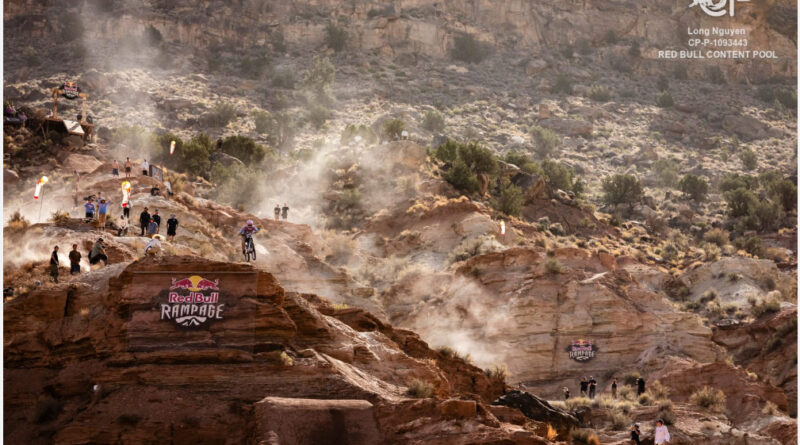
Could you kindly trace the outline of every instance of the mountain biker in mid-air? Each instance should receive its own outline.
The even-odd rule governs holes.
[[[246,241],[248,237],[252,237],[253,234],[259,231],[259,230],[254,224],[252,220],[247,220],[246,225],[242,227],[239,233],[242,239],[242,253],[246,255]]]

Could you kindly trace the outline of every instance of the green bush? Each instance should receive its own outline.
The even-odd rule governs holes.
[[[492,200],[492,205],[494,209],[505,214],[506,215],[519,217],[522,211],[524,200],[522,189],[512,184],[505,184],[498,198]]]
[[[449,171],[444,176],[445,180],[459,190],[468,193],[474,193],[479,191],[479,184],[476,175],[470,169],[462,159],[458,158],[453,163]]]
[[[341,28],[332,23],[329,23],[326,28],[325,44],[336,52],[339,52],[345,49],[347,43],[348,35],[345,28]]]
[[[607,204],[616,206],[620,204],[628,204],[631,206],[635,203],[640,202],[644,195],[643,188],[638,178],[632,175],[622,174],[616,174],[616,175],[602,179],[602,188],[604,193],[603,200]]]
[[[678,185],[679,179],[679,171],[678,164],[673,158],[662,158],[653,162],[652,167],[659,181],[659,184],[663,186],[672,187]]]
[[[322,105],[312,105],[308,112],[308,119],[314,128],[318,130],[322,128],[328,120],[330,115],[330,111]]]
[[[456,36],[454,39],[454,45],[451,54],[454,59],[457,60],[468,63],[479,63],[484,59],[486,55],[484,50],[480,44],[472,34],[462,34]]]
[[[247,165],[260,164],[268,153],[272,154],[271,150],[257,143],[253,140],[245,136],[236,135],[228,137],[223,141],[222,147],[222,151],[237,158]]]
[[[496,173],[499,168],[496,158],[491,150],[477,143],[471,142],[467,143],[459,143],[458,155],[475,174],[486,174],[491,175]]]
[[[691,403],[714,412],[725,412],[726,399],[725,394],[720,390],[704,386],[703,389],[697,391],[691,395],[690,400]]]
[[[440,112],[432,110],[426,112],[423,119],[422,127],[431,132],[440,132],[444,130],[445,126],[444,118]]]
[[[612,429],[616,431],[622,431],[628,429],[632,423],[632,418],[621,411],[615,410],[610,410],[609,417],[611,421]]]
[[[730,237],[729,232],[723,229],[713,228],[704,234],[703,238],[706,242],[715,244],[720,247],[723,247],[729,243]]]
[[[634,372],[629,372],[624,374],[621,380],[624,385],[628,386],[632,386],[637,384],[637,379],[638,379],[642,376],[639,372],[633,371]]]
[[[760,238],[754,236],[745,238],[743,237],[736,238],[734,241],[734,246],[740,250],[744,250],[752,255],[757,256],[762,256],[763,250]]]
[[[549,129],[538,126],[533,126],[530,131],[534,144],[534,150],[541,159],[545,159],[553,154],[557,148],[561,147],[561,139],[557,133]]]
[[[781,213],[781,207],[778,203],[762,200],[757,203],[750,216],[755,218],[758,222],[758,230],[763,232],[775,229],[778,225]]]
[[[756,154],[750,149],[746,149],[739,153],[740,160],[742,161],[742,165],[745,170],[750,171],[754,170],[758,166],[757,158]]]
[[[228,125],[236,117],[237,113],[236,107],[230,103],[222,102],[218,102],[207,114],[205,117],[206,124],[214,128],[222,128]]]
[[[558,74],[551,88],[551,93],[556,94],[572,94],[573,92],[572,80],[565,74]]]
[[[695,202],[701,202],[705,200],[708,192],[708,183],[703,179],[691,174],[686,174],[681,180],[679,184],[680,190],[691,197]]]
[[[558,260],[554,258],[549,258],[545,263],[545,271],[549,274],[553,275],[562,273],[563,269],[562,264]]]
[[[313,94],[315,101],[324,104],[329,104],[333,101],[332,94],[332,88],[335,81],[335,73],[336,71],[334,66],[327,57],[314,56],[311,68],[304,72],[303,81],[303,85]]]
[[[401,119],[389,119],[383,123],[381,134],[382,138],[386,140],[399,140],[401,136],[402,131],[406,130],[406,123]]]
[[[664,91],[659,95],[657,96],[656,101],[657,106],[664,108],[668,108],[673,106],[674,102],[670,92],[668,91]]]
[[[531,174],[543,175],[543,172],[540,166],[526,153],[514,150],[510,150],[505,156],[503,161],[515,165],[525,172]]]
[[[272,114],[265,111],[255,111],[253,114],[256,132],[268,135],[267,139],[272,146],[282,148],[291,146],[295,133],[295,123],[291,116],[287,113],[280,112]]]
[[[774,181],[768,185],[767,189],[775,201],[780,203],[784,210],[788,212],[796,208],[797,204],[797,187],[791,180],[785,179]]]
[[[758,178],[751,176],[741,175],[734,173],[729,174],[726,174],[720,182],[719,187],[720,192],[724,193],[730,191],[737,189],[754,190],[758,187]]]
[[[266,71],[271,63],[269,58],[266,56],[260,56],[258,57],[243,57],[239,62],[239,73],[244,77],[252,79],[260,79]]]
[[[765,315],[773,313],[780,311],[780,302],[775,299],[770,299],[768,300],[762,301],[752,307],[751,312],[757,319]]]
[[[357,126],[350,124],[345,127],[340,139],[340,144],[346,145],[354,141],[356,136],[360,136],[365,144],[370,145],[377,142],[377,136],[370,126],[362,125]]]
[[[180,166],[179,170],[185,172],[199,175],[207,178],[209,173],[210,164],[209,157],[215,147],[210,138],[204,134],[199,134],[183,145],[180,155]]]
[[[606,88],[602,86],[598,85],[592,85],[589,92],[589,98],[595,101],[600,102],[607,102],[611,99],[611,95],[610,91]]]
[[[161,44],[163,40],[163,37],[161,32],[151,24],[150,24],[145,28],[143,37],[146,43],[151,46],[156,46]]]
[[[752,214],[759,201],[755,194],[749,190],[742,188],[739,188],[722,193],[727,204],[729,215],[734,218],[747,216]]]
[[[575,183],[573,170],[561,163],[547,159],[541,163],[541,166],[543,173],[548,183],[555,188],[567,191],[573,191],[573,187]]]
[[[264,172],[238,164],[233,164],[229,166],[225,166],[220,163],[215,163],[211,170],[210,179],[214,182],[214,186],[210,192],[210,196],[216,201],[225,204],[241,209],[246,209],[258,204],[261,194],[261,186]]]

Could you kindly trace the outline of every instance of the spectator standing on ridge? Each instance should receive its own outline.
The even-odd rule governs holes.
[[[655,437],[654,441],[655,445],[668,445],[670,440],[670,436],[669,432],[667,428],[663,423],[663,419],[658,419],[656,424],[655,433]]]
[[[128,156],[124,165],[125,167],[125,177],[128,178],[131,176],[132,166],[132,164]]]
[[[594,376],[590,376],[589,385],[589,395],[590,399],[594,399],[596,392],[597,381],[592,377]]]
[[[641,433],[638,424],[634,424],[631,430],[631,441],[636,445],[641,445],[640,439],[640,435]]]
[[[565,401],[569,399],[570,395],[570,391],[569,390],[566,386],[562,388],[564,399]]]
[[[223,144],[223,140],[220,136],[217,141],[216,143],[217,151],[221,151],[222,149]]]
[[[91,199],[90,199],[84,204],[85,210],[85,222],[90,222],[94,217],[95,206]]]
[[[173,213],[167,221],[167,237],[169,241],[174,240],[176,233],[177,227],[179,224],[179,222]]]
[[[147,233],[149,237],[152,237],[158,233],[158,226],[154,219],[151,216],[151,220],[147,226]]]
[[[637,397],[644,393],[645,391],[645,381],[642,376],[637,379]]]
[[[119,175],[119,165],[116,159],[112,163],[112,176],[118,177]]]
[[[80,273],[80,261],[82,256],[78,249],[78,244],[73,244],[72,249],[69,254],[70,266],[70,274],[72,275]]]
[[[123,214],[125,218],[130,219],[130,210],[131,206],[130,202],[126,203],[122,203],[121,205],[123,209]]]
[[[144,176],[148,176],[149,166],[149,165],[146,159],[142,162],[141,166],[142,170],[142,175]]]
[[[616,399],[617,397],[617,380],[615,377],[612,382],[611,389],[612,394],[612,398]]]
[[[108,204],[104,198],[100,200],[98,208],[98,227],[100,231],[104,231],[106,220],[108,208]]]
[[[281,208],[279,204],[276,204],[274,211],[275,220],[279,220],[280,218],[281,212]]]
[[[585,376],[581,379],[580,384],[580,392],[582,397],[586,397],[587,396],[588,386],[588,381]]]
[[[155,233],[159,233],[160,231],[161,218],[159,214],[157,209],[155,209],[153,215],[152,214],[152,219],[154,220],[158,227],[157,228],[157,232]]]
[[[58,283],[58,279],[59,271],[58,269],[59,265],[58,250],[58,246],[56,245],[51,255],[50,262],[50,275],[54,283]]]
[[[288,218],[288,214],[289,208],[286,202],[282,208],[282,216],[283,220],[287,220]]]
[[[96,242],[93,246],[90,252],[89,257],[89,261],[91,265],[97,264],[102,260],[106,266],[108,263],[108,259],[105,253],[103,243],[103,239],[101,236]]]
[[[118,232],[117,236],[119,237],[124,235],[127,236],[128,226],[128,220],[124,215],[120,215],[119,219],[117,224]]]
[[[151,218],[150,214],[148,213],[148,209],[146,206],[143,211],[140,215],[140,221],[139,219],[141,230],[141,235],[139,236],[144,236]]]

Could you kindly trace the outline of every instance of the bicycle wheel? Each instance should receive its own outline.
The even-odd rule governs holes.
[[[255,247],[253,243],[251,243],[250,247],[251,251],[251,255],[254,262],[256,259],[256,251]]]

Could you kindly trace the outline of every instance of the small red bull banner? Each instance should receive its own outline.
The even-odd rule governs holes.
[[[169,320],[179,326],[190,328],[199,327],[216,320],[222,320],[225,306],[219,299],[219,279],[212,281],[198,275],[194,275],[189,277],[181,279],[172,278],[172,282],[165,302],[161,302],[159,306],[161,320]]]
[[[67,81],[62,84],[61,87],[63,97],[71,100],[76,99],[79,95],[81,91],[76,82],[72,81]]]
[[[595,357],[598,349],[596,345],[591,340],[579,339],[574,341],[566,348],[570,358],[580,362],[587,361]]]

